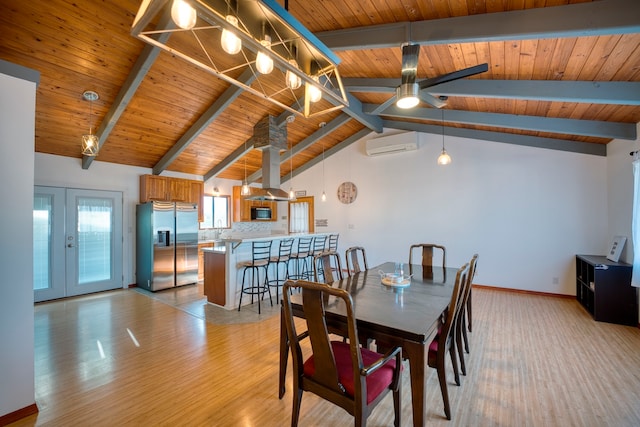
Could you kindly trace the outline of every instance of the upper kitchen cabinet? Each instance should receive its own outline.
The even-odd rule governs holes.
[[[140,203],[145,203],[149,201],[167,201],[169,196],[169,182],[167,177],[154,175],[140,175]]]
[[[142,175],[140,178],[140,203],[145,203],[151,201],[165,201],[193,203],[198,205],[198,216],[200,222],[204,220],[203,198],[204,196],[204,183],[200,181],[169,177],[154,175]]]

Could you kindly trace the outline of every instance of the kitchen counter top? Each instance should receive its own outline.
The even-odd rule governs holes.
[[[240,243],[257,241],[274,240],[279,240],[288,238],[311,237],[323,235],[328,235],[332,233],[326,232],[320,233],[305,233],[283,234],[278,234],[259,236],[251,236],[241,237],[241,236],[225,238],[221,238],[219,242]]]
[[[226,246],[215,246],[217,247],[212,247],[202,248],[201,250],[204,252],[218,253],[225,254],[226,252]]]

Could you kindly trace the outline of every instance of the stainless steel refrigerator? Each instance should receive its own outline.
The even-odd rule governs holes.
[[[188,203],[158,202],[150,202],[137,205],[136,214],[137,219],[136,240],[136,268],[137,286],[151,291],[155,291],[184,285],[197,283],[198,267],[198,220],[197,205]]]

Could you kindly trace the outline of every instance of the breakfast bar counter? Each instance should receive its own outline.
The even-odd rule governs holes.
[[[242,285],[241,279],[238,274],[237,264],[243,261],[250,260],[252,255],[252,242],[259,241],[272,241],[271,253],[274,257],[278,252],[279,241],[283,239],[306,237],[326,236],[331,233],[298,233],[294,234],[288,234],[261,236],[228,237],[219,239],[225,246],[217,246],[203,249],[204,255],[204,292],[209,303],[220,306],[229,310],[237,309]],[[243,302],[250,303],[251,299],[247,297]],[[294,242],[294,253],[298,244]]]

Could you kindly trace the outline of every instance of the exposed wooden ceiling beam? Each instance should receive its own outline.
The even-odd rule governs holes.
[[[314,33],[317,37],[331,49],[336,51],[399,47],[404,43],[410,42],[425,45],[552,38],[593,36],[632,33],[640,33],[640,3],[636,0],[602,0],[568,5],[464,16],[443,19],[375,25]]]
[[[560,139],[548,138],[488,131],[460,128],[445,127],[434,125],[430,125],[411,122],[404,122],[392,120],[383,120],[385,128],[413,131],[436,134],[442,134],[446,135],[471,139],[491,141],[538,148],[542,148],[601,156],[606,156],[606,145],[564,140]]]
[[[529,80],[496,80],[462,79],[433,86],[423,90],[435,96],[449,96],[495,98],[560,102],[568,102],[625,105],[640,105],[640,82],[621,82],[565,81]],[[347,78],[342,80],[346,90],[351,92],[394,93],[396,86],[400,84],[400,79],[374,78]]]
[[[325,158],[329,157],[334,154],[340,151],[353,143],[372,133],[372,129],[364,128],[329,149],[325,151]],[[321,162],[322,158],[319,156],[317,156],[312,159],[293,171],[293,177],[297,176],[303,172],[309,169],[313,166]],[[289,178],[282,181],[287,182],[291,178],[291,174],[289,174],[285,177]]]
[[[430,108],[414,108],[405,110],[393,105],[378,114],[384,116],[409,119],[424,119],[438,121],[443,120],[450,123],[496,127],[511,129],[519,129],[564,134],[616,139],[633,140],[637,138],[636,123],[619,123],[613,122],[556,118],[507,114],[452,110],[437,110]],[[365,104],[365,111],[374,111],[379,106],[371,104]]]

